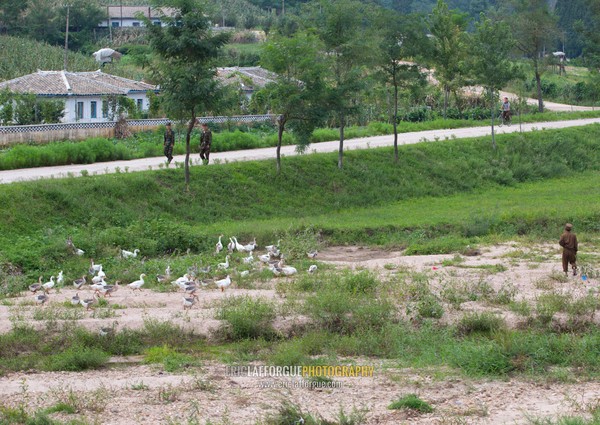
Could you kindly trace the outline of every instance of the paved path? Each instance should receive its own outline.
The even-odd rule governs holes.
[[[127,171],[128,172],[158,169],[160,165],[165,166],[164,157],[154,157],[125,161],[119,161],[80,165],[72,165],[0,171],[0,184],[47,178],[79,177],[84,173],[95,175]],[[434,130],[399,134],[399,144],[414,144],[425,140],[432,141],[449,139],[487,136],[491,134],[491,127],[474,127],[470,128]],[[275,158],[275,148],[263,148],[258,149],[224,152],[211,154],[211,166],[219,162],[262,160]],[[393,135],[386,135],[373,137],[345,140],[345,150],[389,146],[393,146]],[[600,123],[600,118],[524,124],[522,130],[527,131],[588,125],[594,123]],[[308,154],[313,153],[334,152],[338,150],[338,141],[311,144],[308,150]],[[510,127],[496,128],[497,134],[517,132],[519,128],[519,124],[514,124]],[[281,151],[282,155],[289,156],[296,155],[295,146],[284,146]],[[193,165],[199,165],[199,158],[197,154],[192,154]],[[174,158],[174,162],[183,163],[185,156],[181,155]]]

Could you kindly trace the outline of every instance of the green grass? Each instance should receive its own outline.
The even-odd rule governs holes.
[[[431,405],[424,401],[414,394],[408,394],[391,403],[388,407],[388,409],[396,410],[401,409],[408,409],[420,412],[421,413],[430,413],[434,411]]]

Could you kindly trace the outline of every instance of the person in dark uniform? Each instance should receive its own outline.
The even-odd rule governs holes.
[[[209,160],[210,151],[212,140],[212,134],[206,123],[201,123],[202,131],[200,138],[200,157],[205,165],[208,164]]]
[[[167,158],[167,165],[169,165],[174,157],[172,155],[175,142],[175,136],[174,132],[171,127],[171,122],[166,123],[166,130],[164,136],[164,154]]]
[[[568,265],[571,264],[573,276],[577,276],[577,270],[576,259],[578,248],[578,244],[576,235],[572,231],[572,224],[568,223],[565,225],[565,229],[559,240],[559,245],[563,248],[562,259],[562,264],[564,273],[568,276]]]

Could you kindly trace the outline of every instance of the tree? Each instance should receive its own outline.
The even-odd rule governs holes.
[[[191,134],[200,111],[214,111],[218,109],[222,92],[215,77],[216,73],[214,62],[220,50],[228,41],[230,34],[223,32],[213,34],[210,29],[210,23],[198,0],[165,0],[156,2],[155,6],[170,7],[175,11],[173,16],[161,16],[165,26],[153,25],[148,19],[144,18],[148,30],[147,35],[150,45],[159,59],[153,66],[153,74],[161,88],[162,106],[169,116],[187,122],[186,142],[185,175],[186,189],[189,189],[189,163]]]
[[[277,174],[281,172],[281,159],[280,154],[285,126],[289,123],[298,139],[298,150],[302,151],[309,145],[309,137],[313,130],[322,122],[325,115],[321,105],[321,98],[323,91],[323,82],[321,75],[325,72],[323,62],[319,60],[320,42],[317,37],[300,31],[291,37],[273,36],[263,49],[261,60],[262,65],[278,74],[277,81],[266,86],[263,93],[266,97],[272,111],[278,115],[278,141],[276,152]]]
[[[583,37],[584,47],[583,52],[586,64],[595,75],[600,71],[600,3],[595,0],[587,0],[590,14],[589,22],[585,25],[581,21],[577,26],[578,31]]]
[[[510,23],[512,31],[517,47],[532,63],[537,87],[538,105],[539,112],[543,112],[543,103],[541,83],[541,76],[543,72],[543,58],[547,49],[550,51],[557,34],[557,18],[551,11],[546,0],[512,0],[509,4],[510,9],[508,11],[510,14],[507,18]]]
[[[423,29],[419,26],[420,21],[413,16],[403,18],[398,14],[387,11],[380,16],[380,28],[383,28],[383,37],[381,45],[380,67],[385,83],[393,88],[393,116],[392,121],[394,133],[394,161],[399,162],[398,147],[398,110],[399,90],[424,80],[417,64],[407,62],[407,59],[414,57],[419,49],[426,45]]]
[[[359,104],[355,101],[365,84],[365,65],[375,64],[377,51],[376,35],[370,23],[371,16],[368,4],[355,0],[337,0],[329,1],[322,0],[312,4],[305,22],[309,24],[322,41],[324,49],[322,55],[327,64],[328,73],[325,77],[325,97],[328,108],[335,118],[340,129],[338,160],[338,168],[343,168],[344,131],[348,118],[355,114],[359,109]]]
[[[466,14],[462,14],[449,10],[448,5],[442,0],[438,0],[437,4],[432,13],[428,16],[427,25],[430,35],[430,43],[429,59],[434,68],[434,74],[441,84],[444,95],[444,104],[443,115],[446,119],[450,92],[457,89],[464,74],[463,63],[466,56],[465,44],[467,20]]]
[[[515,43],[511,35],[508,25],[503,22],[493,21],[481,13],[480,20],[476,25],[476,30],[472,37],[469,67],[474,78],[474,82],[483,86],[489,97],[491,117],[492,141],[493,148],[496,149],[494,126],[494,120],[497,110],[496,106],[497,92],[505,86],[507,82],[515,78],[518,74],[518,70],[508,57]],[[497,35],[504,34],[503,38]]]

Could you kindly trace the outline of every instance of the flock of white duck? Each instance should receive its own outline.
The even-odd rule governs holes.
[[[235,251],[248,255],[242,258],[242,262],[247,265],[263,264],[277,276],[291,276],[298,273],[296,268],[284,264],[284,256],[277,245],[268,245],[264,254],[254,257],[254,252],[258,247],[255,237],[251,243],[244,245],[240,244],[234,235],[227,246],[227,254],[224,262],[218,263],[217,268],[220,272],[227,272],[230,267],[230,257]],[[166,283],[170,282],[186,293],[182,298],[184,310],[192,308],[198,299],[197,291],[201,287],[207,287],[211,282],[223,292],[232,282],[230,273],[224,278],[216,280],[210,279],[201,279],[198,274],[208,274],[211,270],[211,265],[204,268],[190,267],[184,275],[175,279],[172,278],[170,264],[166,269],[164,275],[157,275],[158,283]],[[97,264],[91,258],[88,273],[92,278],[88,288],[94,292],[90,298],[80,298],[78,293],[70,299],[72,305],[81,305],[89,310],[99,297],[109,297],[120,288],[120,280],[111,285],[106,282],[106,275],[101,264]],[[52,275],[48,282],[42,282],[43,278],[39,277],[38,282],[29,286],[29,290],[35,294],[35,302],[40,305],[44,305],[49,299],[50,292],[56,285],[61,286],[66,282],[62,269],[56,277]],[[141,273],[139,279],[125,285],[133,291],[140,291],[145,282],[146,274]],[[121,249],[120,254],[123,259],[136,259],[140,251],[136,249],[131,251]],[[73,280],[73,285],[78,291],[87,283],[87,275],[83,274],[81,278]],[[223,235],[220,235],[215,246],[216,256],[225,250],[222,241]],[[70,237],[66,243],[76,255],[82,256],[85,251],[75,248]],[[317,271],[317,265],[312,264],[306,272],[312,274]],[[306,253],[309,258],[314,259],[318,255],[317,250]],[[250,270],[245,270],[239,273],[240,278],[249,275]]]

